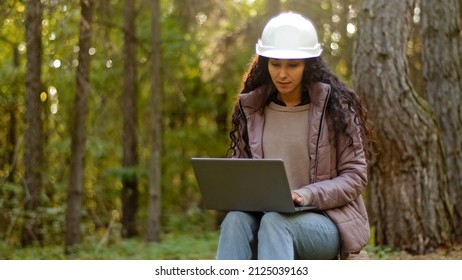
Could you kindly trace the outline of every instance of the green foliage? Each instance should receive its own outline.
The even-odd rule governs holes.
[[[393,250],[394,249],[390,246],[380,247],[378,246],[368,245],[363,249],[370,254],[375,256],[376,259],[382,260],[386,260],[390,259],[390,256],[395,256],[396,259],[398,254]]]
[[[135,181],[139,179],[140,178],[146,178],[148,177],[148,173],[145,169],[141,169],[134,167],[116,167],[114,168],[109,168],[107,171],[110,175],[117,178],[122,181]]]
[[[72,252],[68,255],[64,254],[63,247],[59,245],[36,246],[20,249],[10,245],[4,241],[0,241],[0,259],[3,260],[100,260],[184,260],[207,259],[214,259],[215,257],[218,236],[217,232],[205,232],[207,233],[167,235],[163,236],[161,243],[150,243],[137,239],[120,240],[119,242],[111,244],[91,243],[86,242],[73,248]]]
[[[78,258],[112,258],[110,250],[120,250],[128,258],[211,258],[212,254],[202,255],[187,246],[188,242],[209,248],[216,240],[212,235],[206,240],[197,237],[171,237],[183,232],[214,231],[217,227],[217,213],[204,210],[190,162],[192,156],[225,156],[228,142],[228,118],[241,82],[241,78],[254,51],[254,45],[266,20],[266,1],[189,1],[161,0],[162,103],[162,223],[165,239],[162,245],[147,244],[134,240],[122,241],[120,235],[122,178],[137,178],[140,195],[137,225],[142,236],[146,231],[150,146],[150,118],[151,24],[150,1],[137,0],[136,37],[137,46],[138,140],[139,165],[129,169],[122,167],[122,108],[121,99],[123,84],[123,1],[95,1],[92,48],[88,50],[80,50],[78,43],[80,16],[80,1],[42,1],[44,8],[43,18],[42,93],[44,129],[45,133],[45,161],[42,165],[44,185],[39,213],[27,213],[23,211],[26,194],[24,190],[24,133],[26,44],[24,31],[25,1],[6,0],[0,3],[0,82],[0,199],[0,233],[2,258],[61,259],[65,257],[61,251],[65,228],[65,215],[68,183],[73,108],[75,95],[75,80],[78,51],[91,51],[90,92],[88,104],[85,174],[83,190],[82,231],[85,241],[76,252]],[[302,12],[321,24],[331,24],[326,30],[324,46],[330,46],[333,32],[343,27],[331,22],[331,15],[346,11],[347,5],[322,1],[282,1],[282,8]],[[22,225],[25,215],[38,215],[43,221],[44,246],[41,251],[37,248],[18,250]],[[147,255],[136,256],[139,246],[147,248]],[[330,60],[332,52],[327,48],[326,57]],[[14,161],[9,160],[14,151],[16,156]],[[337,59],[334,65],[343,66]],[[16,139],[10,140],[9,135],[14,135]],[[350,1],[353,8],[356,1]]]

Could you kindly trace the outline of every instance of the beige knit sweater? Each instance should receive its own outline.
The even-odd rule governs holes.
[[[290,187],[293,190],[304,199],[306,206],[311,200],[311,192],[305,188],[299,189],[301,187],[309,184],[310,180],[309,175],[310,161],[308,147],[308,121],[310,104],[293,107],[287,107],[278,105],[272,102],[264,109],[265,119],[262,143],[264,158],[274,158],[283,159]]]

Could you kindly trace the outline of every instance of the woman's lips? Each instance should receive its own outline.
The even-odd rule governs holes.
[[[290,82],[278,82],[278,85],[282,87],[285,87],[290,85]]]

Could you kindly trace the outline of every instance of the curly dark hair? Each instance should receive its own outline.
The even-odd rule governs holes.
[[[322,82],[331,86],[331,93],[327,105],[327,114],[332,121],[330,128],[333,132],[335,144],[339,143],[339,138],[342,134],[347,137],[349,145],[353,145],[353,137],[348,131],[347,115],[349,114],[345,109],[345,104],[349,111],[354,114],[354,121],[360,127],[359,136],[363,141],[364,150],[368,159],[371,157],[372,146],[375,138],[375,134],[371,122],[368,118],[367,111],[361,103],[359,96],[349,88],[345,83],[341,82],[335,74],[331,72],[321,57],[309,58],[305,60],[305,67],[302,80],[302,84],[306,85],[316,82]],[[248,93],[262,86],[273,86],[268,67],[269,58],[256,55],[253,58],[247,71],[243,77],[241,93]],[[252,157],[248,141],[248,135],[244,118],[240,109],[238,100],[236,100],[232,117],[232,127],[229,135],[231,140],[227,152],[227,156],[232,156],[236,155],[236,150],[238,146],[242,146],[247,157]],[[261,110],[268,103],[268,99],[261,103]],[[245,143],[240,143],[241,139]]]

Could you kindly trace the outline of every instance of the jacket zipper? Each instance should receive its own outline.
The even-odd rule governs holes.
[[[324,122],[323,123],[325,113],[326,111],[327,105],[330,95],[330,89],[326,97],[323,108],[320,120],[319,129],[316,145],[315,162],[314,175],[312,179],[311,178],[311,183],[315,183],[317,179],[317,172],[319,160],[319,147],[320,139]]]

